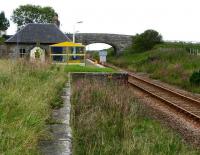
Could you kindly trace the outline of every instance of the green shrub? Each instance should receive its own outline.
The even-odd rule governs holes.
[[[99,61],[99,52],[96,51],[92,53],[92,58],[93,58]]]
[[[0,44],[3,44],[5,40],[3,37],[0,37]]]
[[[132,46],[135,51],[145,51],[150,50],[157,44],[161,43],[162,41],[162,37],[157,31],[153,30],[146,30],[146,31],[140,34],[135,34],[137,35],[133,36],[133,44]]]
[[[108,56],[112,56],[116,55],[115,49],[112,47],[108,49],[107,48]]]
[[[198,71],[194,71],[190,78],[190,83],[196,85],[200,85],[200,70]]]

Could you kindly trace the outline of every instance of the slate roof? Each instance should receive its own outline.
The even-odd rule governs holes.
[[[33,23],[26,25],[24,28],[17,32],[17,33],[7,40],[6,39],[6,43],[38,43],[36,42],[40,43],[49,44],[62,42],[66,41],[70,41],[68,37],[54,24],[34,24]]]

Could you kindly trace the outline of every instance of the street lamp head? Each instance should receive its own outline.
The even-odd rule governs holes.
[[[75,27],[77,23],[78,24],[83,23],[83,21],[79,21],[75,23],[74,22],[73,28],[74,32],[73,33],[73,41],[75,44],[75,34],[79,32],[80,31],[76,31]]]
[[[80,23],[78,24],[83,23],[83,21],[79,21],[76,23]]]

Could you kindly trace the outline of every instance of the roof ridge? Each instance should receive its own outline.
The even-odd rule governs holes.
[[[29,23],[10,38],[4,42],[7,43],[17,43],[15,42],[24,43],[32,43],[37,42],[38,39],[41,43],[55,43],[64,41],[69,40],[70,42],[70,39],[53,23]]]
[[[65,34],[65,33],[61,31],[57,25],[53,23],[57,29],[65,35],[70,42],[72,40],[66,35]]]

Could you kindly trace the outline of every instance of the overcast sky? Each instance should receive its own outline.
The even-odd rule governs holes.
[[[83,21],[83,23],[76,26],[76,30],[80,32],[93,33],[107,33],[128,34],[133,35],[137,33],[141,33],[147,29],[155,29],[163,35],[164,40],[171,40],[194,41],[200,42],[200,0],[0,0],[0,11],[4,11],[7,18],[11,19],[10,18],[14,9],[20,5],[31,4],[45,6],[49,6],[53,7],[58,14],[61,22],[61,30],[64,32],[73,32],[73,24],[77,21]],[[16,25],[12,23],[7,32],[9,34],[14,34],[16,30]]]

